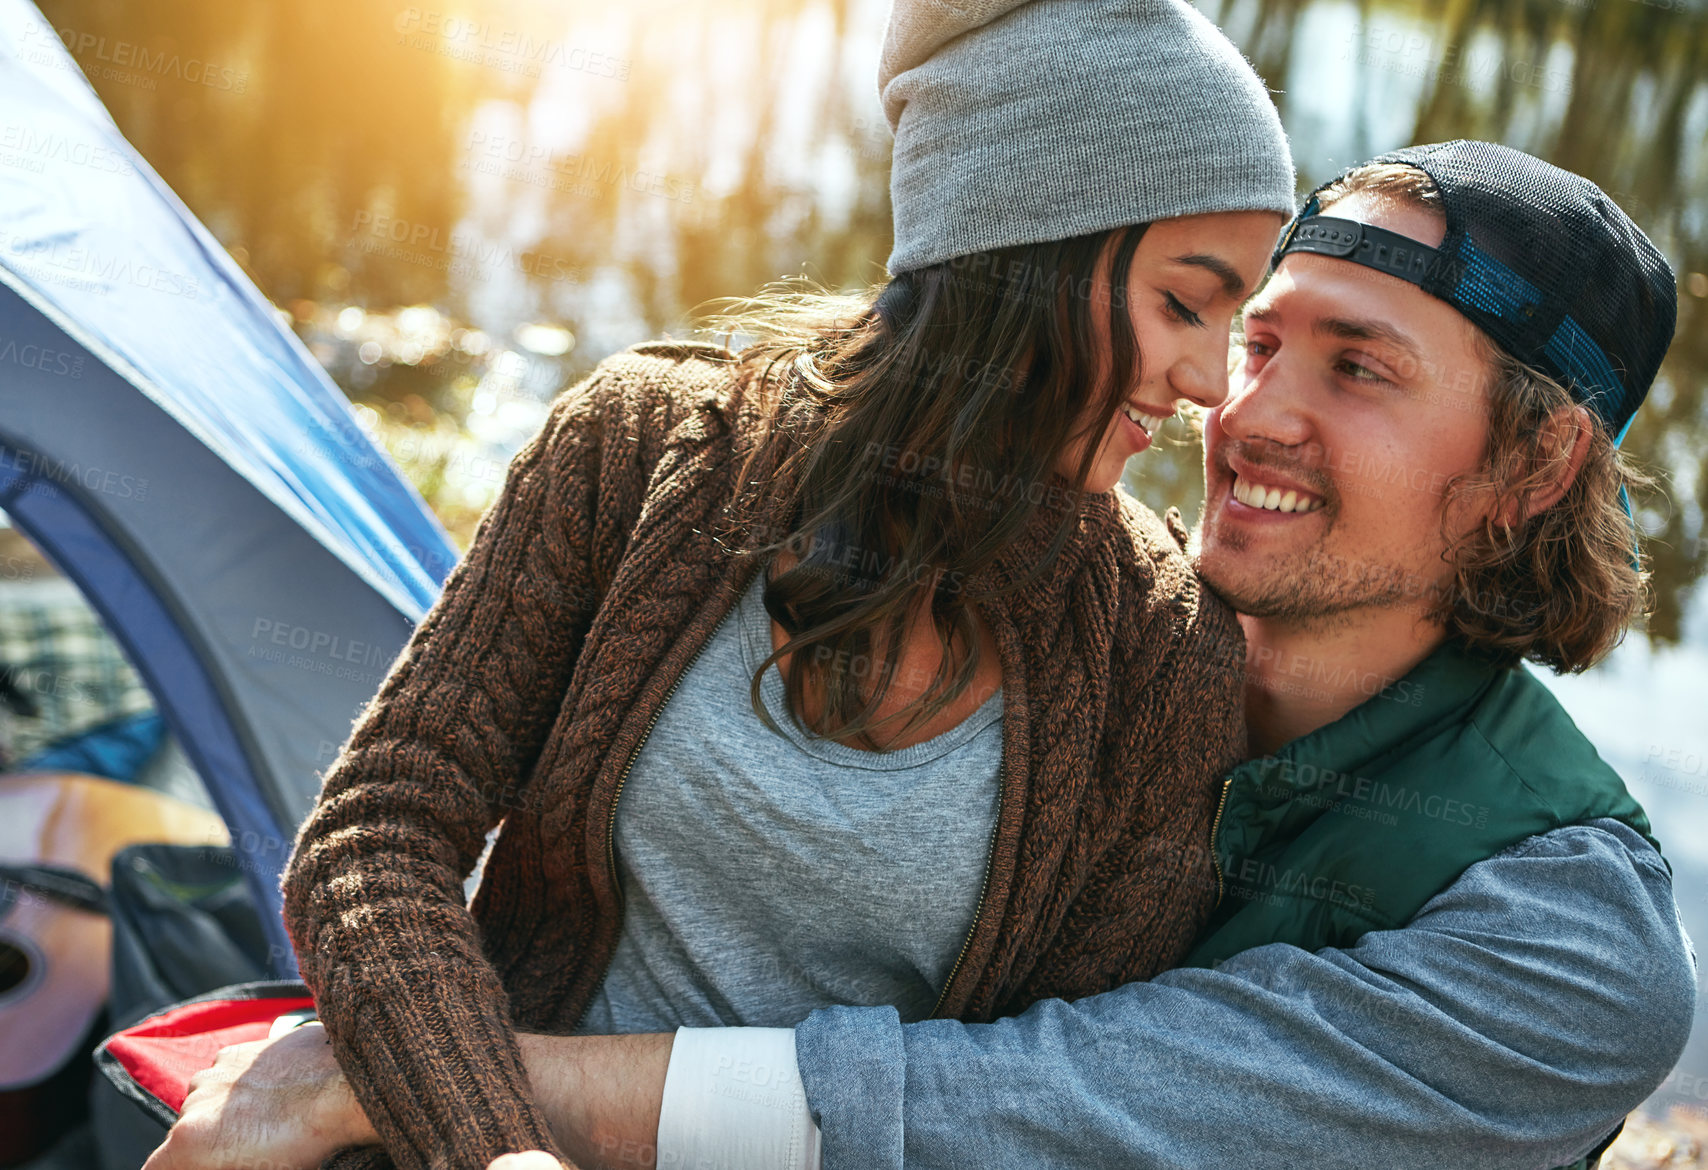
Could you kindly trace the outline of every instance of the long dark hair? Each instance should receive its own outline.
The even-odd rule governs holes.
[[[763,672],[785,655],[787,706],[803,732],[878,748],[872,729],[904,718],[903,732],[929,720],[963,693],[980,665],[971,580],[1027,527],[1038,507],[1076,493],[1090,472],[1103,433],[1140,377],[1140,355],[1128,308],[1128,273],[1146,224],[976,253],[900,274],[860,295],[841,296],[777,285],[708,323],[711,332],[753,338],[738,354],[758,385],[770,388],[769,423],[747,464],[777,468],[769,482],[751,486],[775,492],[783,531],[754,552],[790,551],[797,562],[764,584],[765,607],[789,638],[759,666],[749,689],[756,714],[775,731],[759,690]],[[880,721],[874,717],[895,674],[909,622],[927,609],[943,651],[937,672],[917,699]],[[1094,281],[1107,250],[1107,358],[1093,332]],[[1045,572],[1071,533],[1079,510],[1066,507],[1051,544],[1027,580]],[[1065,485],[1053,470],[1070,443],[1088,435],[1076,472]],[[823,697],[822,714],[810,729],[803,716],[808,685]]]

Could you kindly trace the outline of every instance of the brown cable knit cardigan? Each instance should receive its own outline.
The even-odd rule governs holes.
[[[531,1093],[512,1031],[572,1032],[603,976],[619,936],[622,910],[610,854],[613,811],[627,769],[675,682],[756,571],[758,558],[728,553],[770,522],[734,480],[763,408],[726,349],[697,343],[646,343],[609,359],[554,402],[543,430],[515,456],[500,497],[331,766],[283,878],[286,921],[339,1062],[385,1145],[335,1154],[328,1165],[426,1167],[480,1170],[501,1152],[556,1148]],[[1186,952],[1218,893],[1208,848],[1222,771],[1240,757],[1242,638],[1229,610],[1204,589],[1159,518],[1119,491],[1078,497],[1076,532],[1049,573],[1027,589],[979,607],[997,638],[1005,694],[1001,796],[984,896],[937,1015],[977,1021],[1016,1012],[1042,997],[1081,997],[1164,970]],[[1047,506],[981,585],[1012,579],[1042,554],[1060,512]],[[499,819],[504,822],[470,912],[461,887]]]

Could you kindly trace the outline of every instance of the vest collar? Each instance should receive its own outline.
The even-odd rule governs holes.
[[[1286,801],[1297,787],[1317,787],[1329,773],[1356,774],[1432,735],[1446,723],[1462,718],[1508,670],[1472,654],[1451,638],[1441,644],[1400,680],[1384,685],[1378,676],[1369,680],[1376,693],[1338,719],[1284,745],[1272,755],[1249,759],[1235,771],[1266,781],[1264,789],[1277,805]]]

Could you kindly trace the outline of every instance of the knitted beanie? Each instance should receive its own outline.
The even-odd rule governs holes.
[[[1294,171],[1286,137],[1267,89],[1234,44],[1185,0],[894,0],[880,60],[878,89],[894,138],[891,184],[895,245],[886,265],[892,275],[976,251],[1064,238],[1177,216],[1223,211],[1269,210],[1290,216],[1295,208]]]

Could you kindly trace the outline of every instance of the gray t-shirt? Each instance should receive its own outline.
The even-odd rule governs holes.
[[[624,925],[611,967],[580,1028],[585,1033],[608,1034],[719,1026],[793,1026],[818,1008],[838,1004],[897,1006],[903,1021],[927,1018],[959,954],[976,910],[997,809],[1000,779],[1002,691],[958,725],[933,739],[893,752],[869,752],[803,736],[789,718],[778,669],[766,670],[761,695],[783,737],[764,727],[749,704],[749,679],[772,647],[760,573],[683,677],[638,754],[619,799],[615,825],[618,869],[625,900]]]

